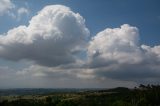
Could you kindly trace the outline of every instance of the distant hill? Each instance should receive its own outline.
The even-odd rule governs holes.
[[[13,89],[0,89],[0,96],[4,96],[15,95],[31,95],[42,94],[57,93],[73,92],[83,92],[87,91],[102,90],[99,88],[100,89],[94,88],[15,88]]]

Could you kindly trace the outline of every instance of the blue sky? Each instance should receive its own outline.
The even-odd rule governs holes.
[[[110,87],[123,86],[132,87],[142,83],[146,84],[151,83],[159,84],[160,72],[160,10],[160,0],[1,0],[4,2],[0,2],[0,79],[0,88],[31,87],[81,87],[101,87]],[[58,11],[59,17],[55,19],[57,13],[54,11]],[[66,16],[65,19],[61,17]],[[5,1],[4,7],[2,6]]]
[[[0,18],[0,23],[4,25],[0,30],[1,33],[5,33],[9,29],[19,25],[23,25],[23,24],[27,25],[29,20],[30,20],[33,15],[37,14],[37,12],[41,10],[43,7],[47,5],[60,4],[68,6],[74,11],[79,13],[85,18],[87,27],[90,29],[92,36],[93,36],[98,32],[108,27],[116,27],[126,23],[137,27],[140,29],[141,38],[141,42],[147,44],[154,45],[159,43],[160,36],[160,10],[160,5],[159,7],[160,1],[158,0],[118,0],[120,1],[114,0],[100,0],[102,1],[96,0],[88,0],[86,1],[78,0],[35,0],[13,0],[14,3],[19,7],[24,7],[22,6],[28,7],[24,5],[27,4],[30,11],[30,12],[29,16],[23,17],[24,19],[19,20],[21,21],[16,21],[10,17],[4,16]]]

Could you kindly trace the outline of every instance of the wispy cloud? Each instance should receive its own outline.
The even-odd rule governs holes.
[[[4,15],[5,14],[9,14],[11,10],[15,8],[15,5],[10,1],[12,0],[0,0],[0,16]]]
[[[26,8],[22,7],[18,9],[17,12],[18,15],[17,20],[21,20],[21,17],[25,15],[29,15],[29,10]]]
[[[29,9],[29,7],[27,3],[25,3],[24,7],[19,7],[12,2],[14,1],[8,0],[1,0],[0,3],[0,16],[6,15],[12,18],[18,20],[16,21],[20,21],[23,16],[28,16],[30,12]]]

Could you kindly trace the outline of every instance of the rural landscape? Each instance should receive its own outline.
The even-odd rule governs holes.
[[[160,104],[160,85],[150,85],[144,86],[146,85],[141,85],[138,87],[133,88],[135,89],[129,89],[124,87],[120,87],[112,89],[16,89],[0,90],[0,106],[159,106]]]

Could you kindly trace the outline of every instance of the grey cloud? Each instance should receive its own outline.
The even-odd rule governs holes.
[[[28,78],[27,76],[30,76],[30,78],[35,80],[35,82],[37,78],[38,79],[40,80],[40,82],[38,81],[38,83],[34,85],[39,85],[42,79],[42,82],[46,81],[45,84],[46,86],[63,87],[83,87],[81,88],[88,87],[86,88],[93,87],[99,88],[106,87],[112,87],[123,86],[132,87],[136,85],[136,83],[131,81],[120,81],[112,79],[107,78],[103,79],[98,77],[94,77],[91,73],[92,73],[92,70],[88,69],[76,68],[78,69],[65,69],[61,67],[48,67],[36,65],[33,65],[29,67],[17,72],[17,79],[18,77],[25,78],[25,77]],[[27,81],[28,83],[28,80]]]

